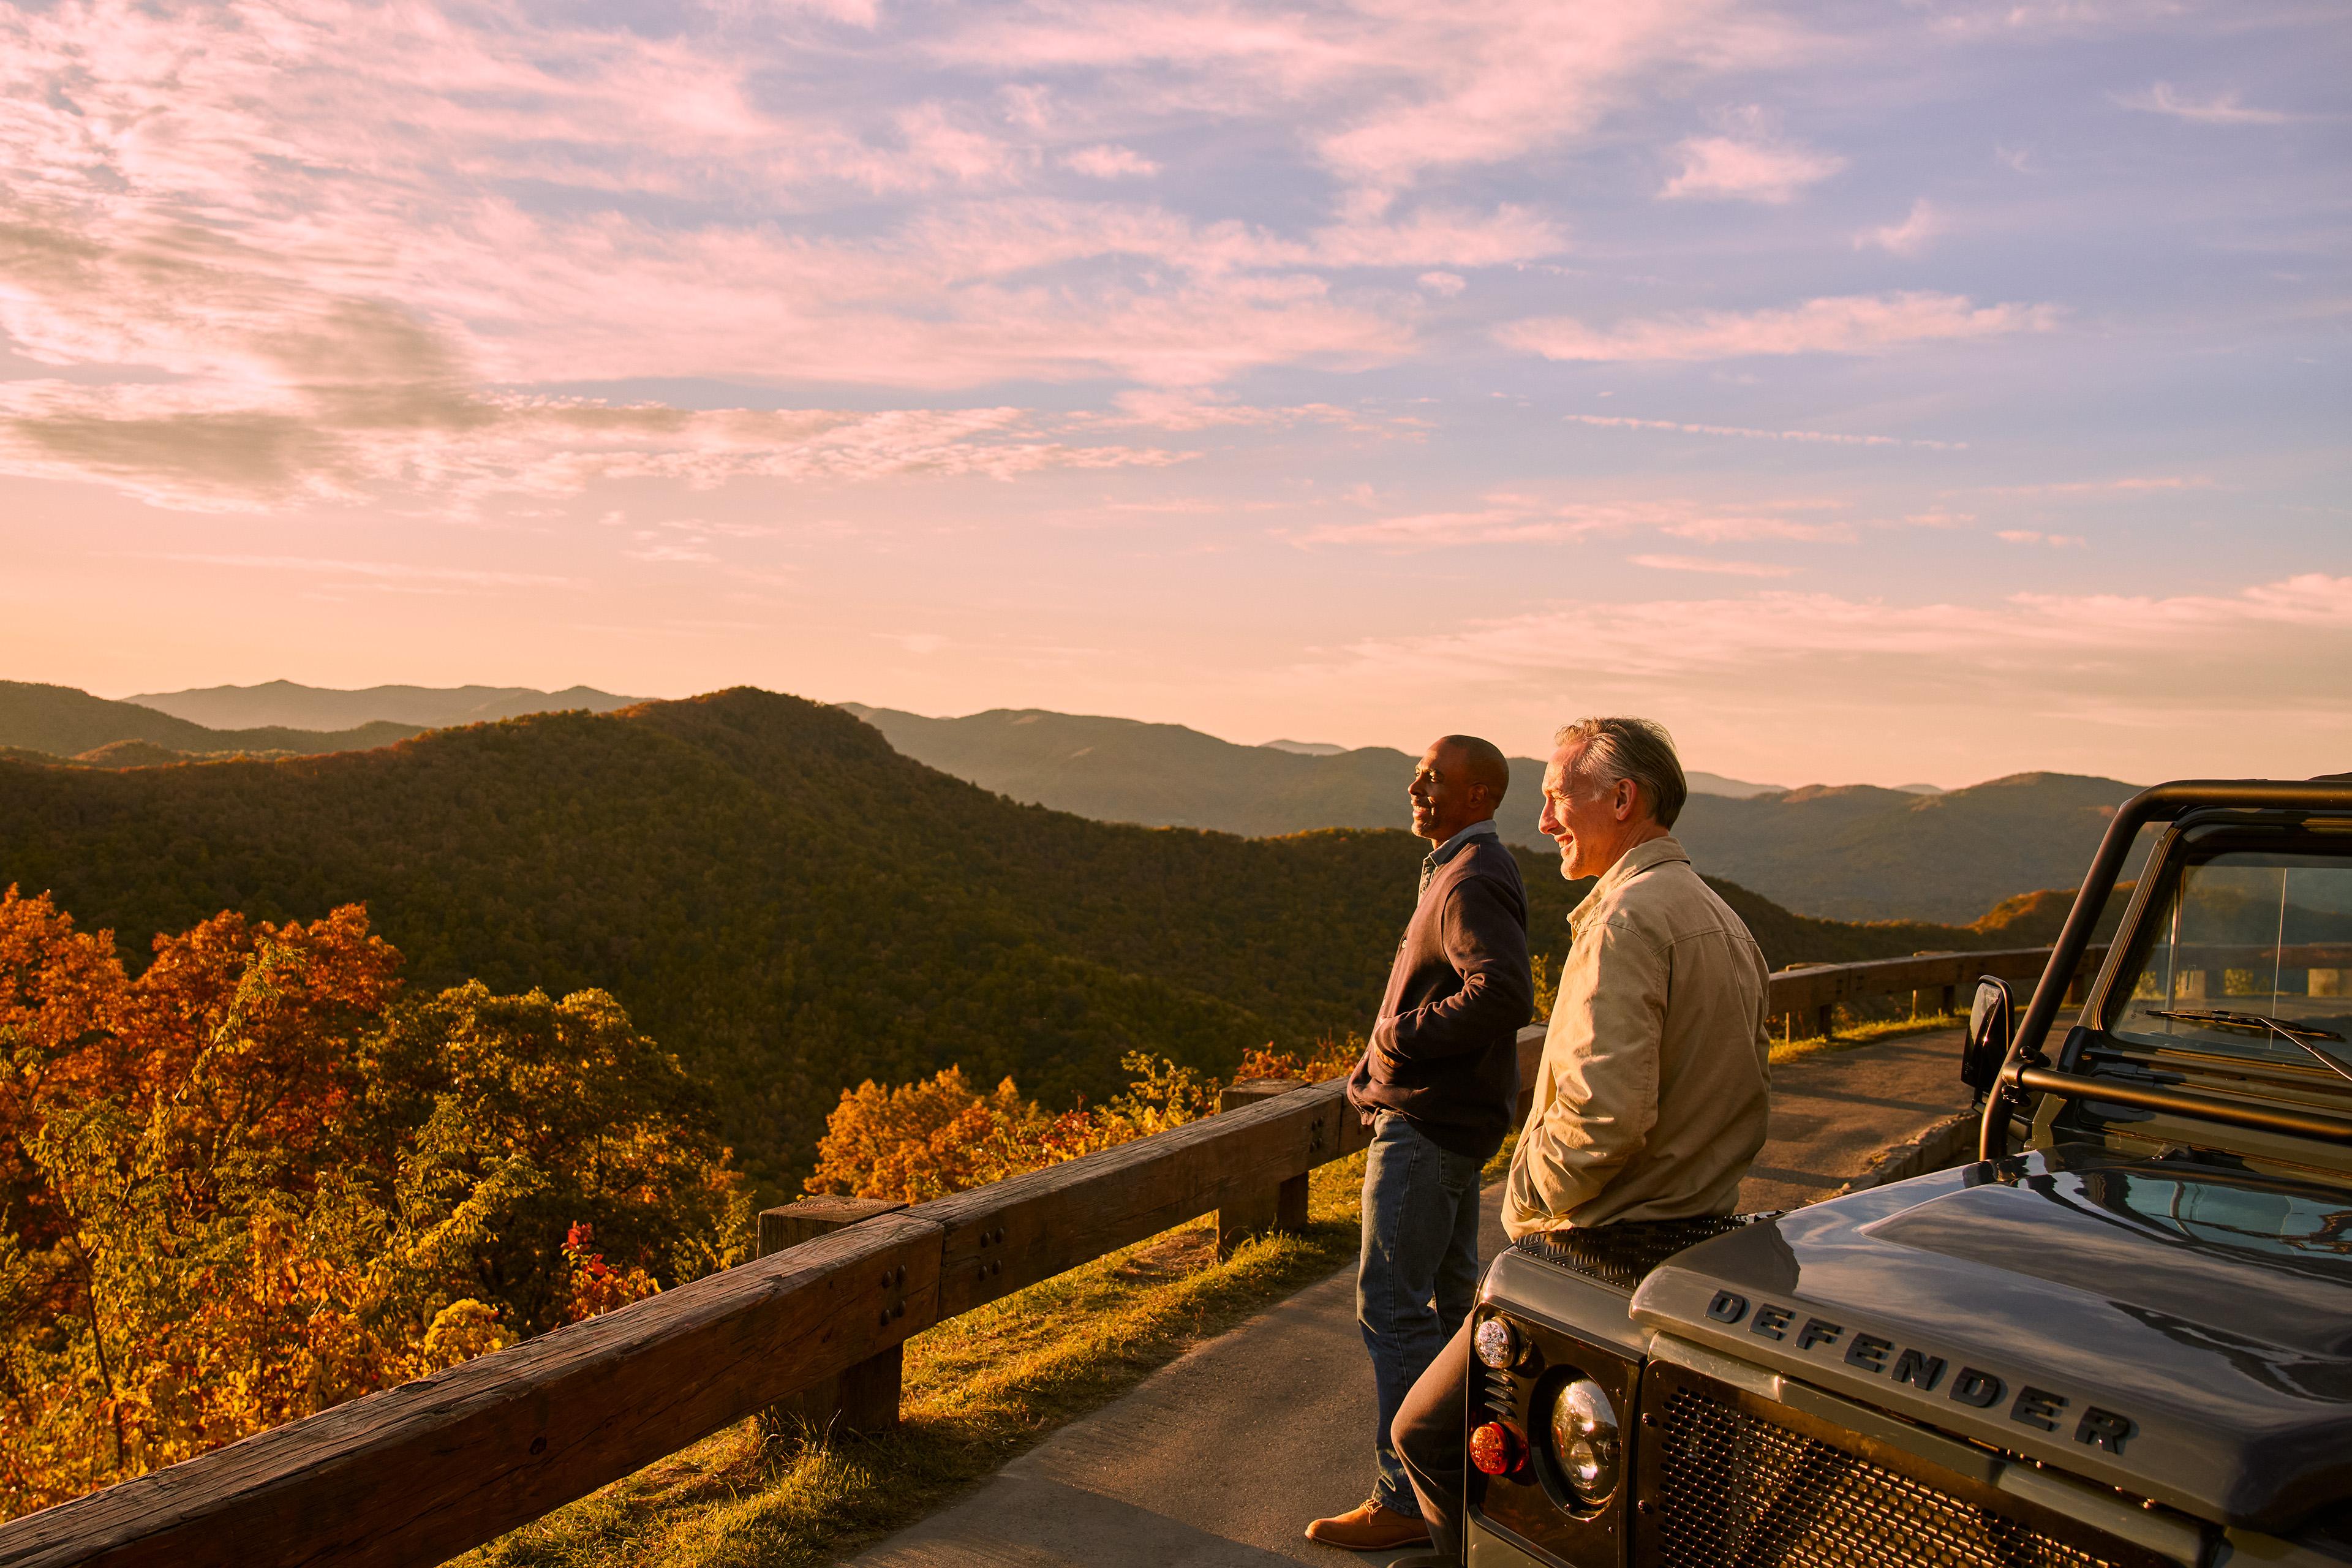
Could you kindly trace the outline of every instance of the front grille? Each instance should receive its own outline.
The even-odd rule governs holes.
[[[1643,1558],[1660,1568],[2135,1568],[2152,1560],[2143,1550],[2081,1528],[2028,1504],[1951,1476],[1943,1486],[1887,1468],[1673,1378],[1658,1419],[1643,1495],[1654,1497],[1655,1521]]]

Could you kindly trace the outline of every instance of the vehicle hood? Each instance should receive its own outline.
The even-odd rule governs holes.
[[[1935,1426],[2027,1456],[2217,1521],[2280,1531],[2321,1504],[2352,1496],[2352,1199],[2342,1192],[2195,1163],[2121,1157],[2101,1148],[2066,1147],[1929,1175],[1827,1202],[1691,1247],[1650,1274],[1632,1300],[1635,1321]]]

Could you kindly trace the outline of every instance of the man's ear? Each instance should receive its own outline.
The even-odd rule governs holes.
[[[1639,809],[1639,784],[1630,777],[1620,780],[1617,787],[1614,814],[1620,822],[1631,822]]]

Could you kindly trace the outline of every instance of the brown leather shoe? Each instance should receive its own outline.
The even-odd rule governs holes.
[[[1307,1527],[1306,1537],[1319,1543],[1357,1552],[1376,1552],[1430,1542],[1431,1538],[1423,1521],[1384,1507],[1374,1498],[1344,1513],[1315,1521]]]

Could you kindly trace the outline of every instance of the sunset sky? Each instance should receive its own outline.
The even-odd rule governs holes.
[[[0,10],[0,671],[118,694],[227,682],[522,684],[675,696],[738,683],[944,714],[1023,705],[1183,722],[1227,737],[1404,745],[1467,728],[1525,753],[1578,713],[1631,710],[1665,721],[1694,766],[1771,782],[1965,783],[2034,767],[2151,779],[2352,770],[2352,13],[2340,0],[1876,0],[1762,7],[1702,0],[1553,4],[559,0],[486,4],[35,0]]]

